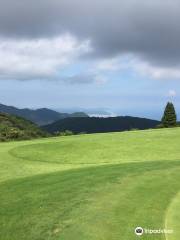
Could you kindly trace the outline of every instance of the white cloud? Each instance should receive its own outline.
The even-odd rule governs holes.
[[[170,91],[169,89],[168,96],[173,97],[175,97],[177,94],[175,90],[171,89]]]
[[[144,76],[147,76],[154,79],[162,79],[167,80],[180,79],[180,72],[179,67],[169,67],[153,66],[149,64],[149,63],[134,59],[130,63],[130,67],[136,72]]]
[[[60,76],[60,72],[63,68],[76,62],[77,63],[80,57],[93,51],[90,40],[81,41],[69,34],[65,34],[56,37],[35,39],[10,39],[0,38],[0,79],[15,79],[20,80],[43,79],[57,79],[69,82],[84,83],[88,83],[93,82],[99,84],[105,84],[108,80],[108,73],[113,72],[119,73],[125,71],[132,71],[146,77],[147,76],[154,79],[180,79],[180,72],[179,67],[168,67],[154,66],[147,62],[142,60],[136,56],[129,53],[110,58],[98,59],[99,60],[89,59],[89,69],[84,69],[87,73],[78,73],[77,75],[70,77],[64,77]]]
[[[18,79],[22,80],[35,79],[49,79],[56,78],[60,70],[61,69],[76,60],[82,55],[92,51],[89,39],[81,42],[74,37],[68,34],[67,34],[52,38],[43,38],[35,40],[22,40],[4,39],[0,39],[0,79]]]
[[[157,65],[152,65],[144,60],[139,58],[133,54],[127,53],[129,54],[125,54],[118,56],[114,58],[104,59],[100,60],[94,64],[94,71],[99,72],[105,72],[122,71],[126,70],[127,71],[132,71],[140,75],[151,78],[156,79],[166,79],[171,80],[176,79],[180,79],[180,67],[178,66],[173,67],[165,66],[164,67]]]
[[[124,71],[133,72],[138,75],[141,76],[159,80],[171,80],[180,79],[180,67],[178,66],[173,67],[165,66],[164,67],[157,65],[152,65],[144,60],[144,59],[139,58],[133,54],[127,53],[129,54],[125,54],[117,56],[113,58],[109,58],[101,59],[96,61],[91,65],[90,72],[98,74],[105,75],[108,73],[116,72],[116,74],[120,74]]]
[[[112,58],[108,59],[105,59],[101,60],[96,63],[96,69],[100,71],[114,71],[119,70],[119,69],[121,66],[119,60],[119,58]]]
[[[109,58],[99,59],[91,62],[89,67],[87,71],[89,74],[89,75],[93,76],[93,82],[99,85],[102,85],[106,83],[110,80],[110,77],[108,75],[109,73],[113,73],[118,74],[119,72],[124,70],[128,68],[129,67],[128,58],[129,60],[129,55],[125,55],[121,56],[118,56],[113,58]]]

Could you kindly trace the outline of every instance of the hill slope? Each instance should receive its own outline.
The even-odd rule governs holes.
[[[175,231],[166,238],[164,233],[154,234],[144,234],[141,238],[145,240],[180,240],[180,194],[180,153],[179,149],[180,141],[180,128],[175,129],[163,129],[117,133],[82,135],[66,137],[40,139],[35,141],[25,141],[0,144],[0,227],[0,240],[42,240],[46,239],[53,240],[96,240],[138,239],[133,230],[138,226],[148,229],[171,229]]]
[[[134,128],[143,129],[141,130],[146,129],[153,128],[159,124],[159,122],[155,120],[146,119],[144,118],[130,117],[126,116],[128,117],[121,117],[99,118],[94,117],[88,118],[69,118],[61,120],[58,121],[49,125],[43,126],[42,130],[43,129],[51,133],[57,132],[61,132],[67,130],[73,131],[74,133],[78,133],[82,132],[91,133],[112,132],[122,131],[129,130]]]
[[[41,108],[36,110],[28,109],[29,108],[19,109],[17,108],[12,106],[8,106],[1,104],[0,105],[0,112],[16,115],[22,117],[35,123],[39,125],[42,125],[49,124],[60,119],[68,118],[69,117],[88,117],[88,115],[82,112],[69,114],[67,113],[60,113],[50,109],[45,108]]]
[[[20,117],[3,113],[0,113],[0,141],[15,140],[29,139],[34,138],[47,136],[45,135],[48,135],[37,126],[33,123]]]

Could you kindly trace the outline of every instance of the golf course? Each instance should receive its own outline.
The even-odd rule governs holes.
[[[169,240],[180,240],[180,128],[161,129],[95,134],[87,134],[59,137],[54,137],[22,141],[16,141],[0,143],[0,240],[134,240],[138,239]],[[163,229],[174,230],[170,233],[144,233],[141,237],[135,234],[135,227],[141,227],[145,229]]]

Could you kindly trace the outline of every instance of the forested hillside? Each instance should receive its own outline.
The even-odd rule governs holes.
[[[17,140],[29,139],[43,137],[47,136],[49,135],[38,127],[38,126],[31,122],[20,117],[3,113],[0,113],[0,141]]]
[[[67,118],[45,126],[44,125],[42,129],[43,129],[51,133],[60,132],[62,132],[68,130],[72,131],[74,133],[82,133],[80,132],[91,133],[112,132],[129,130],[136,129],[140,129],[142,130],[156,127],[159,123],[159,121],[149,119],[133,117],[125,116],[127,117],[119,117],[99,118],[95,117],[83,118]]]

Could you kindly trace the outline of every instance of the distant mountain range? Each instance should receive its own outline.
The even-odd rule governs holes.
[[[83,132],[88,133],[96,133],[111,132],[115,132],[128,130],[135,129],[141,129],[141,130],[145,129],[154,128],[160,123],[159,121],[143,118],[142,118],[126,116],[124,117],[119,117],[99,118],[95,117],[83,118],[69,118],[63,119],[48,125],[42,127],[42,129],[50,133],[61,132],[68,130],[72,131],[74,133],[79,133]]]
[[[88,117],[88,115],[87,114],[83,112],[67,113],[60,113],[56,111],[46,108],[41,108],[36,110],[28,109],[29,108],[19,109],[17,108],[12,106],[8,106],[1,104],[0,105],[0,112],[2,113],[6,113],[11,114],[22,117],[35,123],[40,126],[50,124],[61,119],[79,117]]]

